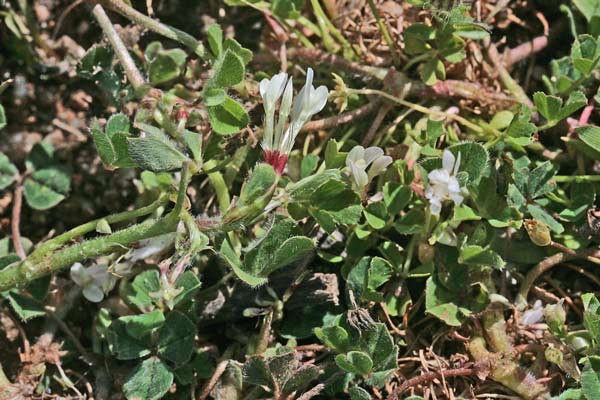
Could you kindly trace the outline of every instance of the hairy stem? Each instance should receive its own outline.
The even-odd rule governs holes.
[[[148,88],[147,82],[138,69],[133,59],[115,29],[103,8],[99,3],[93,8],[93,13],[99,24],[114,50],[127,76],[130,83],[138,96],[143,95]]]
[[[13,266],[0,270],[0,292],[17,287],[22,287],[36,279],[61,270],[70,266],[76,262],[102,255],[126,248],[141,240],[176,231],[183,209],[187,187],[191,178],[190,163],[185,163],[182,172],[179,186],[178,197],[174,208],[165,218],[149,220],[114,233],[72,245],[58,250],[52,245],[48,245],[47,250],[39,251],[24,260]]]
[[[20,181],[14,193],[11,220],[11,231],[13,246],[17,254],[21,259],[25,259],[26,255],[21,242],[20,225],[20,217],[22,205],[23,195],[24,188]]]
[[[205,57],[205,49],[201,42],[187,33],[159,22],[139,12],[121,0],[101,0],[101,3],[137,24],[168,38],[178,42],[189,48],[201,57]]]
[[[149,215],[160,207],[165,205],[169,200],[167,195],[164,195],[149,205],[140,208],[111,215],[85,223],[51,239],[41,245],[30,255],[30,259],[42,257],[49,252],[58,248],[66,244],[72,240],[95,230],[99,222],[105,220],[108,224],[112,224],[134,219],[142,216]]]
[[[530,270],[521,284],[516,300],[516,304],[518,308],[523,309],[526,307],[528,294],[535,281],[543,274],[555,266],[566,261],[591,257],[600,257],[600,249],[591,248],[593,249],[586,249],[578,251],[575,253],[567,253],[561,252],[553,255],[545,259],[539,263],[532,269]]]
[[[482,337],[474,337],[468,344],[468,349],[472,357],[479,363],[486,366],[490,371],[488,376],[493,380],[500,383],[513,391],[523,398],[529,400],[548,397],[548,395],[546,387],[536,382],[535,378],[526,372],[509,356],[491,352],[486,349],[486,340]]]

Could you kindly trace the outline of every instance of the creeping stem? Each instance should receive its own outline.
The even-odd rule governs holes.
[[[133,59],[126,48],[103,8],[103,7],[99,4],[94,7],[93,12],[94,15],[114,50],[125,72],[130,83],[138,95],[142,94],[148,86],[144,78],[138,69]]]
[[[36,279],[61,270],[86,259],[106,254],[129,247],[135,242],[175,231],[179,222],[185,201],[186,192],[191,176],[189,164],[187,162],[182,170],[178,194],[175,207],[169,214],[162,218],[148,220],[108,235],[99,237],[63,248],[59,248],[66,238],[72,239],[79,235],[90,231],[97,221],[93,221],[76,228],[44,244],[29,257],[13,266],[0,270],[0,292],[14,288],[24,286]],[[107,217],[106,221],[124,220],[128,217],[148,214],[161,205],[164,200],[160,200],[142,209]]]
[[[184,45],[196,53],[199,57],[205,57],[205,49],[201,42],[187,33],[162,23],[139,12],[121,0],[101,0],[101,3],[135,23],[163,36],[178,42]]]

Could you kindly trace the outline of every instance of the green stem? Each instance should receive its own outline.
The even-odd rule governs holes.
[[[410,102],[392,95],[384,91],[373,89],[348,89],[349,94],[376,95],[381,96],[393,102],[412,109],[419,112],[436,117],[441,117],[454,120],[464,126],[469,128],[478,133],[483,134],[487,132],[480,126],[471,122],[468,120],[458,115],[433,110],[415,103]],[[490,127],[486,130],[499,137],[502,137],[502,132]]]
[[[223,176],[221,172],[217,171],[212,171],[207,174],[210,182],[214,189],[216,194],[219,205],[219,208],[222,214],[229,208],[230,204],[230,197],[228,189]],[[208,160],[204,165],[204,170],[208,171],[216,167],[216,162],[213,160]]]
[[[313,8],[321,34],[323,44],[328,51],[336,53],[336,46],[334,41],[328,29],[328,26],[326,22],[328,20],[324,14],[324,12],[321,7],[318,0],[311,0],[311,4]]]
[[[172,213],[159,220],[149,220],[114,233],[113,234],[82,242],[53,253],[36,263],[32,263],[27,259],[13,267],[6,268],[0,271],[0,292],[17,287],[22,287],[34,280],[68,267],[79,261],[120,250],[129,247],[137,241],[176,231],[178,220]]]
[[[93,10],[94,15],[114,50],[125,72],[130,83],[138,96],[143,96],[149,87],[147,83],[135,64],[135,63],[104,10],[104,8],[98,3]]]
[[[64,245],[72,240],[95,230],[99,222],[103,220],[110,224],[112,224],[134,219],[143,216],[150,214],[162,206],[166,204],[169,200],[167,195],[162,195],[154,202],[146,206],[134,210],[122,212],[88,222],[72,229],[40,245],[29,257],[31,259],[42,257],[48,253]]]
[[[313,1],[313,7],[315,14],[318,14],[318,18],[322,19],[327,29],[338,41],[341,44],[344,51],[344,57],[350,59],[354,58],[354,52],[353,48],[340,31],[336,28],[322,8],[318,0]]]
[[[48,251],[38,252],[35,257],[29,257],[12,267],[8,267],[0,271],[0,292],[17,287],[22,287],[34,280],[66,268],[79,261],[131,247],[131,245],[141,240],[176,231],[183,209],[187,189],[191,176],[191,163],[184,163],[180,181],[178,195],[174,209],[165,218],[149,220],[114,233],[78,243],[54,252]]]
[[[383,21],[380,16],[379,12],[376,7],[373,0],[367,0],[368,3],[375,18],[379,28],[383,36],[386,43],[390,49],[393,61],[395,65],[399,65],[400,61],[397,51],[397,49]]]
[[[600,257],[600,249],[592,248],[583,249],[573,253],[560,252],[544,259],[528,272],[521,284],[515,301],[517,309],[522,310],[527,306],[527,298],[531,288],[540,276],[555,266],[561,263],[577,259],[586,259],[590,257]]]
[[[600,182],[600,175],[584,175],[574,176],[558,175],[553,178],[557,183],[574,182]]]
[[[204,58],[206,54],[203,44],[192,36],[187,33],[167,25],[161,23],[139,12],[121,0],[101,0],[101,3],[137,24],[168,38],[178,42],[184,45],[192,50],[200,57]]]

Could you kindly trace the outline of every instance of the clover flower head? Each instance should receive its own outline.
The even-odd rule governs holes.
[[[269,79],[263,79],[260,84],[260,92],[263,99],[263,105],[265,112],[265,127],[262,145],[266,163],[271,164],[280,176],[283,171],[295,140],[302,127],[314,115],[322,110],[327,102],[328,90],[324,85],[316,88],[312,85],[314,71],[310,67],[307,71],[306,83],[294,100],[293,97],[293,83],[286,73],[282,72]],[[277,119],[275,113],[278,100],[280,101]]]
[[[71,278],[76,284],[82,288],[82,291],[85,298],[92,302],[97,303],[103,300],[104,296],[114,288],[116,282],[116,278],[109,270],[107,264],[96,264],[90,267],[86,268],[80,263],[74,263],[70,270],[70,274]]]
[[[384,155],[384,151],[378,147],[371,147],[365,148],[357,144],[348,154],[346,160],[346,165],[351,177],[354,189],[360,193],[363,193],[365,189],[375,176],[380,175],[393,161],[391,157]]]
[[[425,196],[429,201],[431,214],[435,215],[439,215],[441,211],[443,201],[447,200],[451,200],[457,205],[461,205],[464,199],[463,191],[456,176],[460,168],[461,156],[459,152],[457,159],[454,154],[448,150],[444,150],[442,160],[442,168],[431,171],[428,175],[429,180],[429,184],[426,189]]]
[[[544,317],[544,308],[540,300],[536,300],[532,308],[528,310],[523,313],[520,319],[520,324],[524,326],[534,325],[541,321]]]

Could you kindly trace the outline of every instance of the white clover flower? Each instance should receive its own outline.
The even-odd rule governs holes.
[[[544,308],[540,300],[536,300],[532,308],[528,310],[523,313],[520,319],[520,325],[526,326],[533,325],[541,321],[544,317]]]
[[[113,289],[116,283],[116,277],[110,273],[106,264],[96,264],[90,267],[86,268],[80,263],[74,263],[70,270],[70,274],[71,278],[76,284],[82,288],[82,291],[85,298],[92,302],[97,303],[103,300],[104,296]]]
[[[174,244],[176,239],[176,233],[169,233],[146,239],[140,240],[137,248],[129,251],[124,257],[127,261],[134,262],[139,261],[164,252],[171,248]]]
[[[263,99],[263,104],[265,111],[265,127],[262,144],[266,162],[274,167],[278,174],[282,173],[296,138],[302,127],[314,115],[323,109],[327,101],[328,91],[324,85],[315,89],[312,83],[314,74],[312,69],[308,67],[306,82],[293,103],[293,89],[292,78],[283,72],[276,75],[270,79],[263,79],[260,84],[260,92]],[[281,99],[277,120],[275,116],[276,104]]]
[[[431,171],[428,175],[429,180],[429,184],[426,189],[425,196],[429,201],[431,214],[438,215],[441,211],[443,200],[451,200],[457,205],[461,205],[464,199],[463,194],[463,190],[460,185],[456,176],[459,170],[461,158],[460,152],[456,160],[452,152],[444,149],[442,161],[443,168]]]
[[[349,171],[353,186],[357,192],[362,193],[374,177],[382,173],[393,161],[391,157],[384,155],[384,151],[378,147],[370,147],[366,149],[364,147],[357,145],[348,154],[346,160],[346,165]]]

